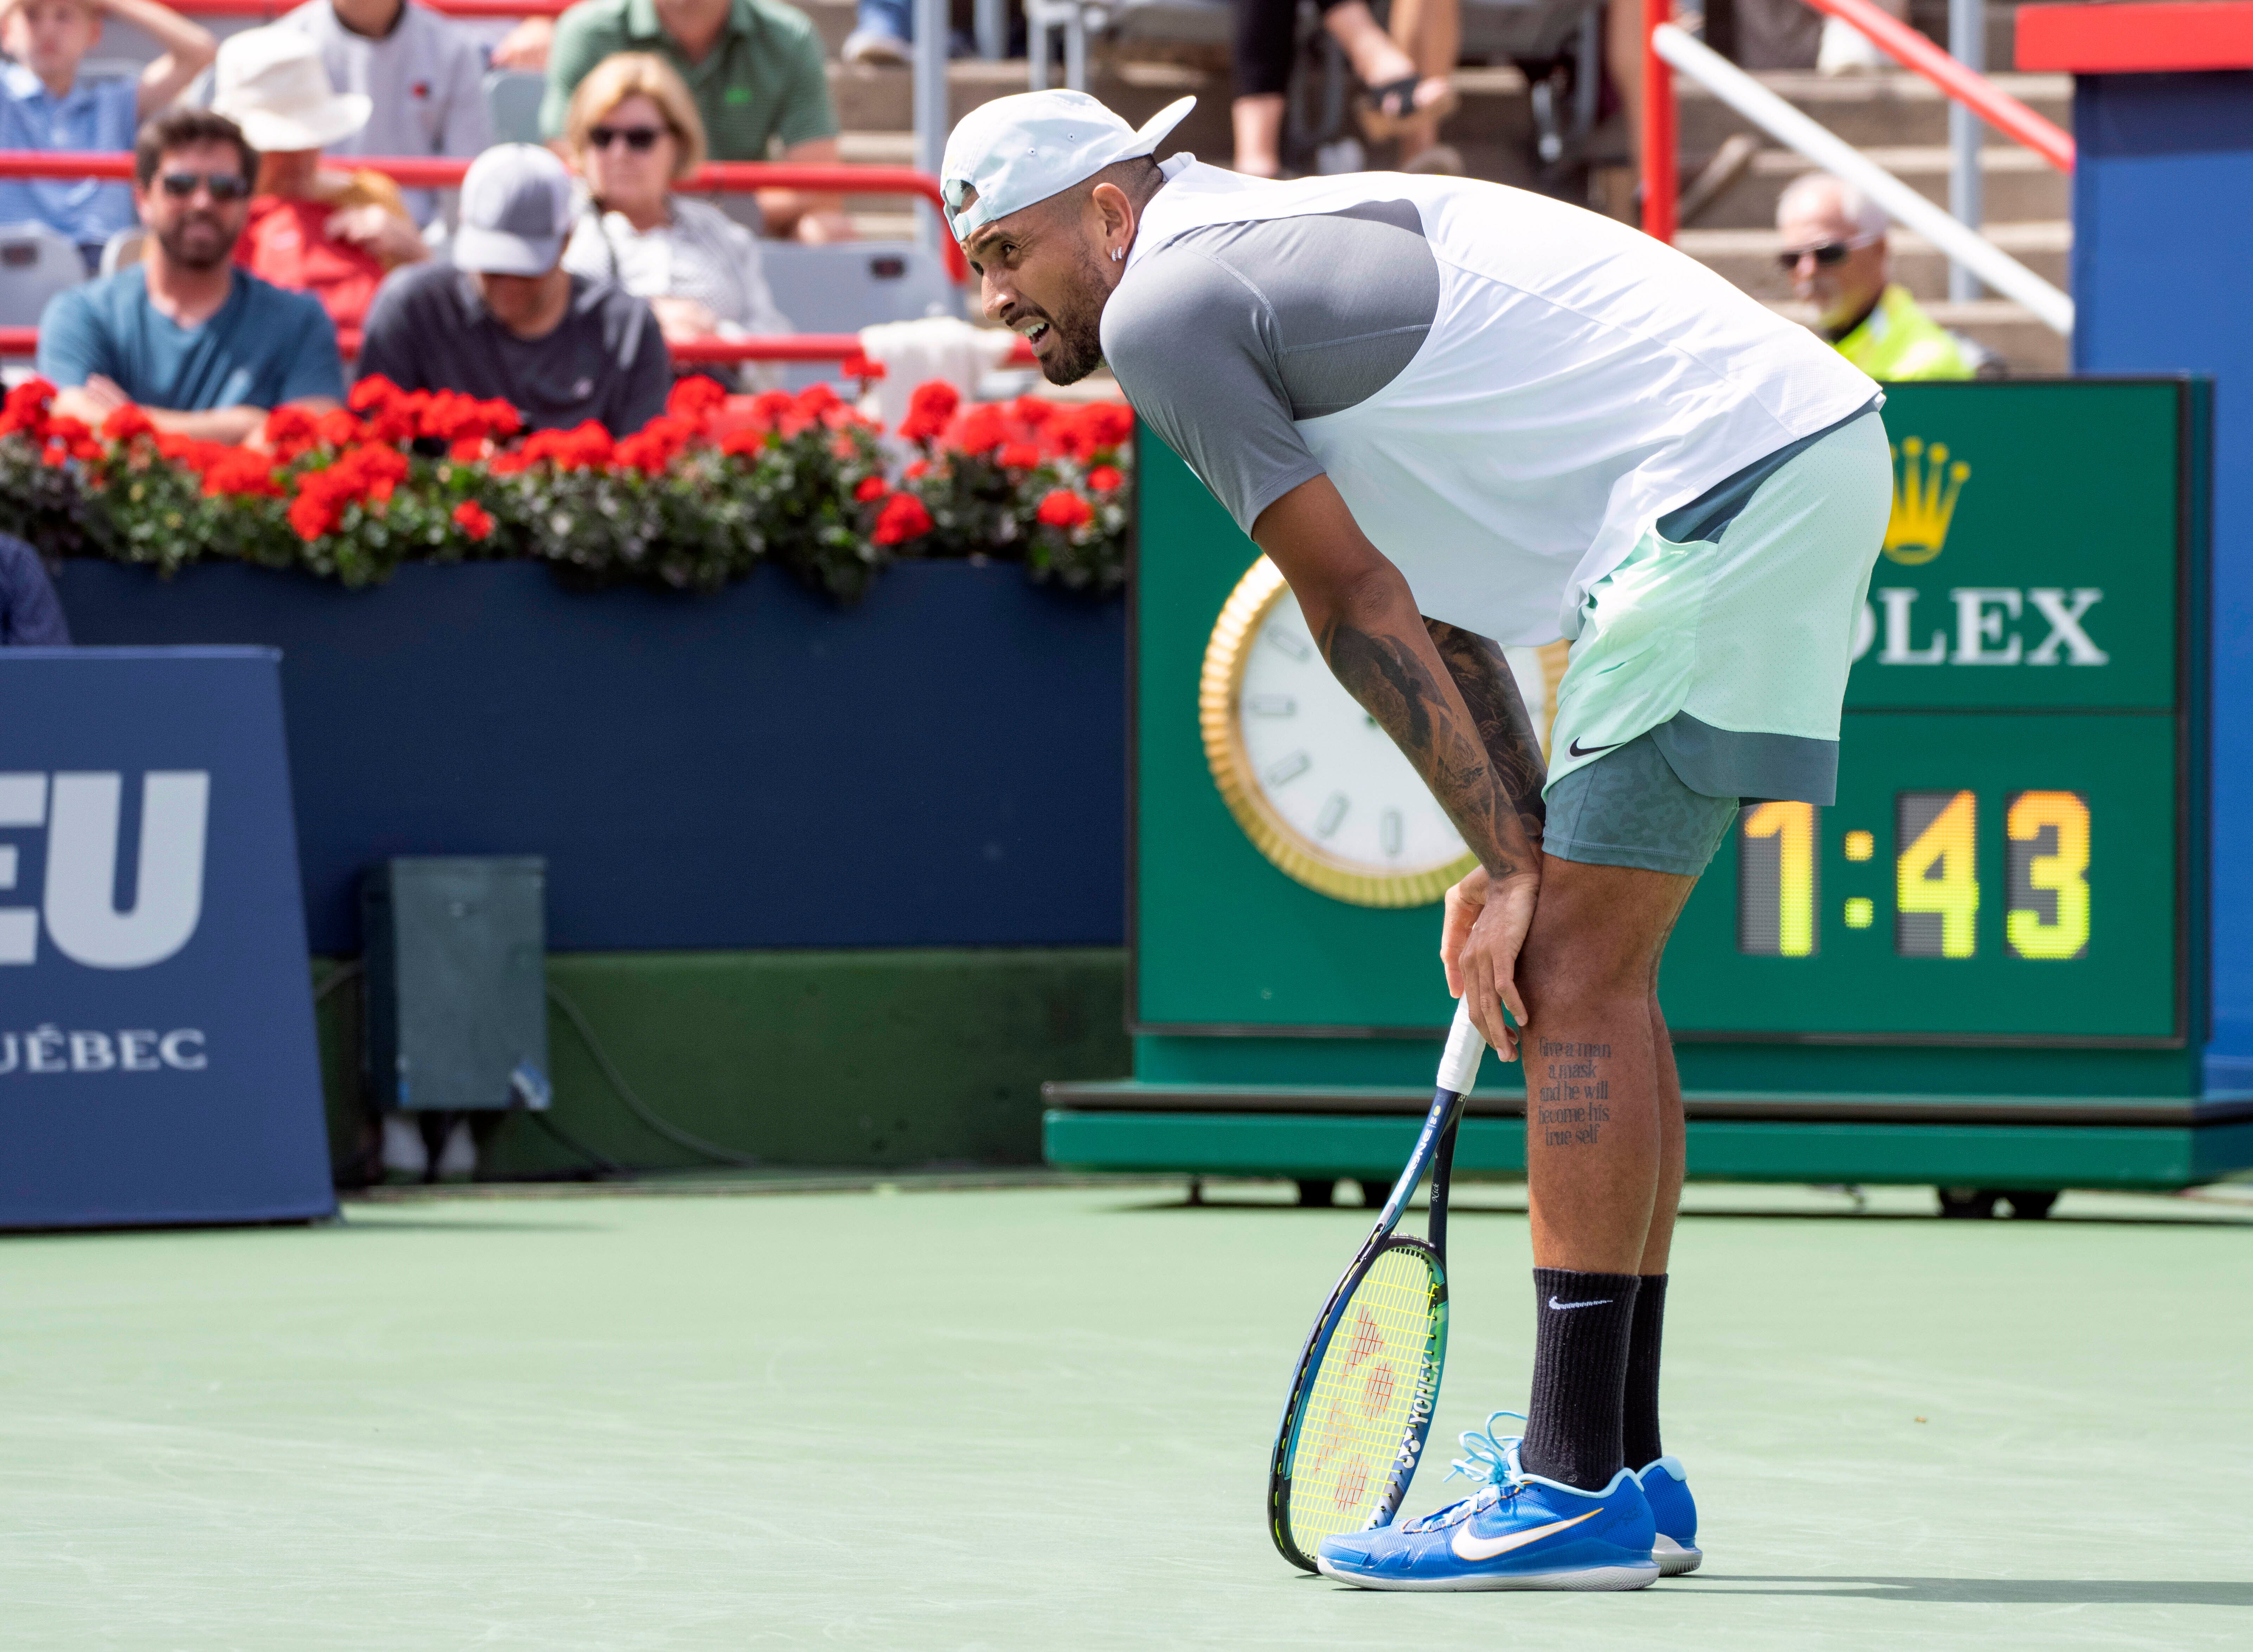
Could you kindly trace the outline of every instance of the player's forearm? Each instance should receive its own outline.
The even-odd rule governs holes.
[[[1435,645],[1405,581],[1388,565],[1382,573],[1357,582],[1316,624],[1315,637],[1334,673],[1402,750],[1447,812],[1490,878],[1502,879],[1538,869],[1538,824],[1529,832],[1518,799],[1492,757],[1481,722]]]
[[[1545,768],[1538,735],[1503,649],[1489,639],[1445,623],[1426,618],[1424,624],[1477,728],[1481,742],[1529,841],[1538,843],[1545,823]]]

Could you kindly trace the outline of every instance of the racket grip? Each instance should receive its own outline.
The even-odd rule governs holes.
[[[1470,1017],[1468,997],[1459,1000],[1440,1065],[1437,1083],[1438,1088],[1462,1096],[1471,1092],[1486,1045]]]

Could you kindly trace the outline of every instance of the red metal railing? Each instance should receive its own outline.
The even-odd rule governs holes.
[[[748,192],[766,187],[847,195],[906,195],[920,197],[945,213],[938,181],[915,169],[903,166],[711,162],[674,186],[687,192]],[[0,178],[90,178],[129,181],[133,176],[133,156],[123,152],[0,150]],[[408,188],[449,188],[457,186],[471,163],[457,157],[353,156],[338,158],[354,168],[378,171]],[[968,281],[967,261],[949,232],[938,237],[949,275],[958,283]]]
[[[1677,110],[1671,71],[1657,54],[1654,36],[1658,26],[1671,20],[1673,0],[1643,0],[1643,107],[1639,157],[1643,181],[1642,220],[1644,232],[1671,245],[1677,233],[1678,178]]]
[[[574,0],[417,0],[428,9],[448,16],[474,17],[511,17],[559,15]],[[183,14],[205,17],[276,18],[294,9],[303,0],[166,0],[171,9]]]
[[[2075,146],[2070,135],[1950,55],[1924,36],[1866,0],[1804,0],[1812,8],[1851,24],[1891,57],[2060,170],[2071,173],[2075,164]],[[1671,20],[1671,0],[1644,0],[1643,122],[1641,145],[1643,228],[1657,238],[1671,241],[1676,231],[1678,182],[1676,114],[1671,72],[1659,56],[1651,38],[1658,24]]]
[[[719,363],[749,361],[796,363],[841,361],[858,353],[862,346],[857,335],[805,333],[760,337],[732,340],[708,338],[668,344],[668,351],[674,361]],[[38,331],[34,326],[0,327],[0,359],[29,359],[36,354]],[[1008,365],[1029,366],[1036,359],[1028,344],[1020,338],[1014,341]],[[340,352],[349,359],[357,355],[359,339],[356,331],[339,332]]]
[[[1848,23],[1897,62],[1924,77],[1953,100],[1965,105],[1990,124],[2036,152],[2056,169],[2070,173],[2076,164],[2074,137],[2013,97],[1996,87],[1985,76],[1967,68],[1923,35],[1866,0],[1804,0],[1812,8]]]

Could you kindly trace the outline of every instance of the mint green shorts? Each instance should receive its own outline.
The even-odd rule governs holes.
[[[1854,633],[1892,503],[1892,466],[1884,426],[1874,407],[1784,450],[1657,522],[1624,561],[1591,588],[1558,691],[1546,791],[1551,799],[1573,776],[1646,735],[1689,791],[1716,798],[1795,799],[1826,805],[1834,800],[1840,713]]]

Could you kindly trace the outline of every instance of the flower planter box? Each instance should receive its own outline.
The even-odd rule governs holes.
[[[85,645],[263,644],[280,647],[310,942],[324,955],[359,951],[358,875],[390,855],[539,854],[548,859],[549,939],[554,950],[1118,944],[1124,933],[1125,604],[1032,585],[1021,565],[905,561],[888,568],[862,602],[843,608],[769,566],[711,596],[630,587],[576,591],[534,562],[406,563],[387,584],[363,589],[240,564],[194,563],[167,582],[143,568],[74,559],[57,582],[77,642]]]

